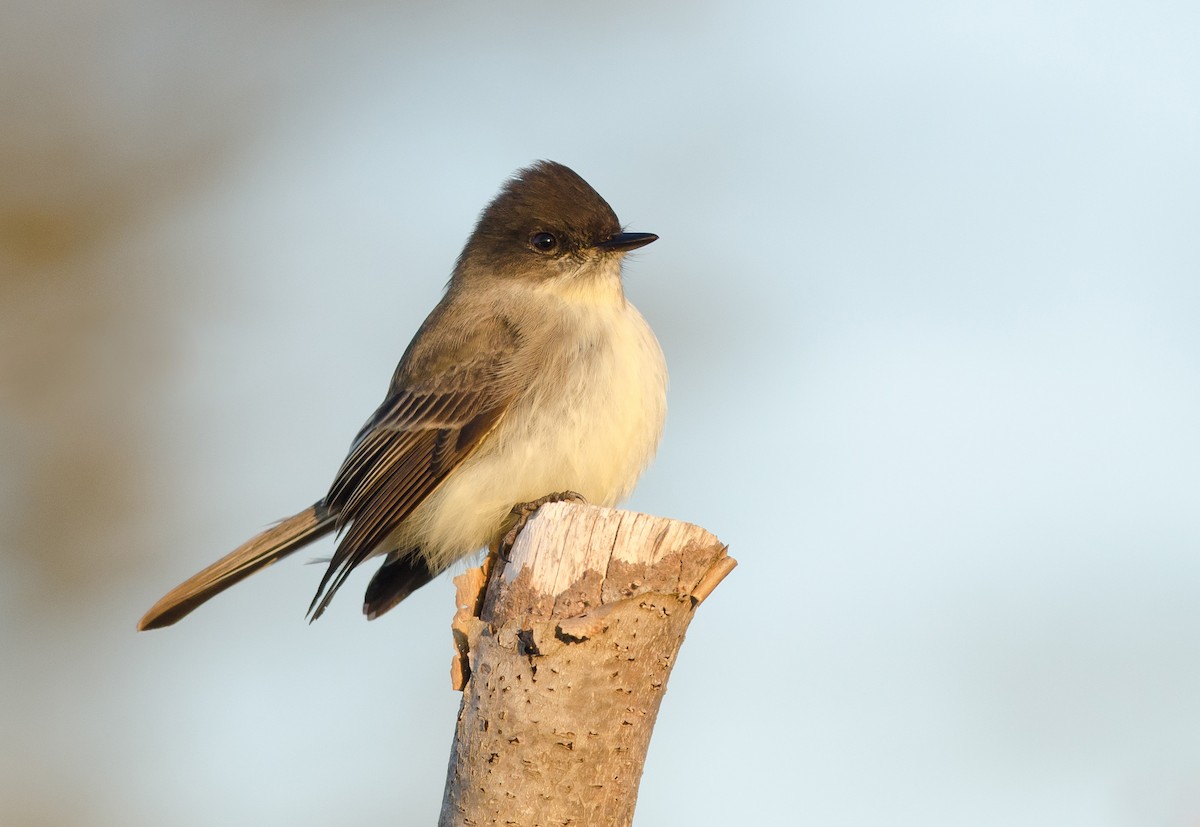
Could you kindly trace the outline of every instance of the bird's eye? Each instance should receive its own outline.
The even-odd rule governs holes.
[[[546,253],[551,252],[558,247],[558,240],[552,233],[546,232],[539,232],[532,235],[530,239],[530,243],[532,247],[540,252]]]

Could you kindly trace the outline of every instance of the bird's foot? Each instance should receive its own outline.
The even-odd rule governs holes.
[[[506,563],[509,559],[508,553],[515,543],[518,535],[523,530],[529,519],[541,506],[556,502],[568,502],[587,503],[586,497],[572,491],[563,491],[546,495],[532,501],[515,505],[511,510],[509,518],[514,520],[512,527],[501,539],[498,550],[498,554]]]

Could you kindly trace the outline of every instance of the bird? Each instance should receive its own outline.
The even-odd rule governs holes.
[[[455,264],[441,300],[418,329],[393,374],[385,398],[358,433],[326,494],[312,505],[270,527],[168,592],[138,622],[139,631],[170,626],[225,589],[327,534],[338,533],[337,545],[307,611],[310,622],[320,617],[351,572],[370,558],[384,558],[366,588],[362,609],[368,620],[376,619],[459,560],[499,544],[538,503],[565,497],[611,507],[627,497],[656,453],[666,417],[667,370],[663,352],[650,326],[625,295],[621,266],[626,254],[658,239],[654,233],[624,232],[611,206],[575,171],[553,161],[540,161],[516,172],[483,210]]]

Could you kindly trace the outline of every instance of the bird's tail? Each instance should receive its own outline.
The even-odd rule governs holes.
[[[158,601],[138,622],[138,630],[155,629],[173,624],[209,599],[261,569],[288,555],[314,540],[334,530],[335,518],[321,501],[291,517],[285,519],[246,542],[229,554],[174,588]]]

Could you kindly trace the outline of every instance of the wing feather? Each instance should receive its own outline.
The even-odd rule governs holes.
[[[499,422],[523,385],[509,368],[520,338],[512,327],[498,319],[496,324],[477,327],[467,341],[457,342],[464,358],[429,357],[430,365],[414,365],[408,354],[398,369],[387,398],[355,440],[324,501],[336,518],[342,537],[309,608],[313,620],[321,615],[334,595],[355,567],[382,548],[400,525],[483,441]]]

